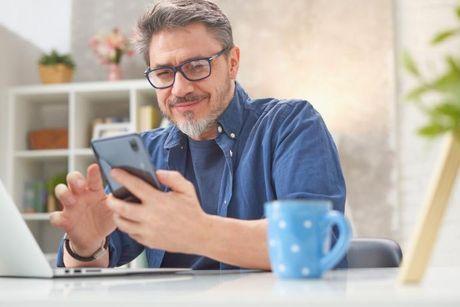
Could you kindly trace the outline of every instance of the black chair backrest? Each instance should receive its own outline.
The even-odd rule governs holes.
[[[401,248],[398,243],[390,239],[370,238],[356,238],[351,241],[347,255],[348,268],[368,268],[391,267],[399,267],[403,257]]]

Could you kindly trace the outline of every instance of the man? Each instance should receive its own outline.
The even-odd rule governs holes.
[[[270,270],[266,239],[267,222],[264,218],[263,205],[266,201],[291,198],[332,200],[335,210],[344,211],[345,186],[334,143],[319,115],[307,101],[266,99],[252,100],[236,81],[240,56],[240,49],[234,45],[229,21],[216,5],[206,0],[173,0],[159,2],[139,22],[139,45],[148,66],[146,76],[156,91],[159,106],[164,115],[174,124],[169,127],[146,132],[141,135],[153,163],[159,170],[157,174],[159,181],[168,188],[164,191],[157,190],[141,180],[121,170],[113,170],[111,175],[140,199],[142,203],[134,205],[105,194],[98,165],[90,165],[86,178],[78,172],[68,173],[67,184],[56,186],[56,194],[63,205],[63,211],[54,213],[51,218],[52,224],[66,231],[65,249],[61,244],[58,255],[58,266],[119,266],[131,261],[145,249],[149,267],[189,267],[195,269],[225,269],[237,267]]]

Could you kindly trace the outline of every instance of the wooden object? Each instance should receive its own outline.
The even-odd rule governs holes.
[[[413,234],[410,238],[410,246],[402,264],[399,277],[400,282],[405,283],[418,283],[422,279],[431,256],[438,232],[442,224],[442,221],[457,174],[460,164],[460,132],[457,131],[450,134],[445,145],[441,160],[436,175],[430,185],[427,198],[417,222],[415,230]]]
[[[64,128],[58,128],[54,129],[43,129],[29,132],[29,148],[34,150],[53,149],[63,149],[68,148],[68,129]]]
[[[39,72],[42,83],[46,84],[59,83],[66,83],[71,81],[73,76],[73,70],[69,67],[63,64],[58,64],[54,65],[39,65]]]

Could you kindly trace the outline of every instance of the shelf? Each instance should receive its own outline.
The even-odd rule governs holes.
[[[18,158],[35,159],[58,158],[64,158],[68,157],[69,153],[69,149],[55,149],[51,150],[26,150],[16,151],[14,156]]]
[[[93,157],[94,155],[93,150],[89,148],[83,148],[79,149],[75,149],[74,152],[75,155],[80,156],[89,157]]]
[[[22,217],[27,221],[36,221],[49,220],[50,216],[50,213],[22,213]]]
[[[23,86],[9,89],[7,114],[9,138],[10,142],[7,147],[7,180],[6,185],[13,199],[20,209],[27,212],[29,208],[35,208],[39,211],[38,207],[32,205],[25,196],[41,197],[35,190],[27,195],[24,194],[31,191],[30,186],[35,183],[39,183],[37,187],[58,175],[64,175],[75,170],[86,176],[88,166],[96,162],[90,143],[92,137],[94,120],[102,118],[119,118],[124,119],[132,123],[133,128],[136,124],[140,107],[146,105],[157,105],[155,91],[145,79],[139,80],[125,80],[117,82],[92,82]],[[22,217],[27,223],[44,253],[54,253],[62,236],[62,230],[51,226],[49,222],[50,213],[23,213]],[[68,148],[45,150],[30,150],[28,142],[30,131],[54,128],[68,128]]]
[[[49,94],[50,95],[54,94],[67,93],[71,91],[78,92],[116,91],[118,90],[131,89],[142,90],[154,92],[154,90],[148,82],[144,78],[139,80],[124,80],[115,82],[111,81],[83,82],[76,83],[54,84],[42,85],[20,86],[11,89],[11,93],[16,96],[23,95]]]

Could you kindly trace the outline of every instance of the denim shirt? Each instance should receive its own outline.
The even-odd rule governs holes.
[[[332,201],[334,210],[344,212],[345,194],[345,184],[334,142],[321,117],[311,104],[304,100],[251,99],[241,86],[236,83],[234,96],[226,109],[218,119],[218,133],[216,142],[225,156],[225,166],[223,172],[224,184],[218,196],[217,215],[245,220],[254,220],[264,218],[263,206],[265,202],[277,199],[323,199]],[[184,175],[186,169],[187,137],[176,126],[172,125],[166,128],[156,129],[140,134],[150,155],[152,164],[159,169],[176,170]],[[116,230],[109,236],[110,267],[120,266],[131,261],[145,249],[149,267],[160,267],[164,254],[163,250],[146,248],[129,237],[126,233]],[[57,262],[58,266],[63,266],[61,242],[58,253]],[[230,269],[236,267],[220,262],[220,269]]]

